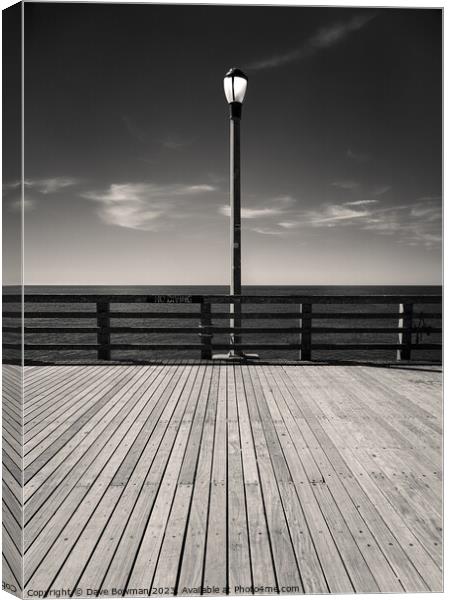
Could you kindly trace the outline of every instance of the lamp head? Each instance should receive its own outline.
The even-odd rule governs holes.
[[[224,90],[227,102],[229,103],[231,112],[231,118],[234,117],[240,118],[241,114],[241,106],[245,97],[247,87],[248,77],[244,72],[237,68],[231,68],[226,74],[224,78]]]
[[[226,98],[229,103],[236,102],[243,103],[247,87],[248,77],[244,72],[237,68],[231,68],[226,74],[224,80],[224,89]]]

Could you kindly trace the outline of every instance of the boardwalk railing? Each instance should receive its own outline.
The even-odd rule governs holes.
[[[364,350],[396,350],[398,360],[410,360],[413,350],[441,350],[441,335],[435,343],[422,342],[424,334],[441,334],[441,295],[363,295],[253,296],[198,295],[81,295],[27,294],[25,300],[24,350],[26,356],[33,351],[95,351],[98,360],[111,361],[111,353],[119,351],[198,350],[201,358],[210,359],[214,351],[245,350],[297,350],[297,359],[311,361],[315,350]],[[3,349],[21,351],[20,296],[6,293],[3,297],[4,334],[15,334],[13,341],[5,339]],[[230,303],[240,303],[242,307],[242,326],[237,329],[229,327]],[[281,341],[277,343],[259,341],[245,342],[245,334],[275,334]],[[369,334],[370,341],[353,341],[354,335],[346,342],[343,334]],[[169,319],[184,319],[196,322],[185,326],[167,326]],[[397,334],[396,342],[371,341],[382,334]],[[171,344],[153,340],[155,334],[168,334],[171,338]],[[240,333],[243,343],[231,344],[229,333]],[[87,343],[78,341],[81,334],[94,334],[94,341]],[[176,341],[176,336],[185,337],[184,333],[193,335],[190,342]],[[254,320],[274,322],[274,326],[259,326]],[[148,320],[162,320],[164,326],[148,324]],[[388,326],[374,327],[376,321],[388,321]],[[293,326],[281,326],[284,320],[297,321]],[[124,326],[115,324],[118,319],[132,322]],[[40,339],[30,343],[37,335],[44,336],[45,342]],[[133,343],[133,338],[138,333],[140,337],[139,343]],[[349,326],[356,321],[361,321],[363,325]],[[146,323],[134,326],[135,319]],[[60,341],[59,335],[72,339]],[[286,336],[294,340],[285,343]],[[245,321],[251,322],[252,326],[245,326]]]

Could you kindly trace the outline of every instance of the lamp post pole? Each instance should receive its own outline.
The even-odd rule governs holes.
[[[234,297],[230,305],[230,351],[226,358],[238,360],[244,358],[257,357],[257,355],[245,355],[240,348],[234,348],[241,344],[241,264],[241,197],[240,174],[240,126],[242,110],[242,104],[246,93],[248,78],[240,69],[232,68],[226,74],[224,81],[224,92],[229,105],[230,125],[230,207],[231,211],[230,226],[230,262],[231,277],[230,286],[230,295]],[[225,358],[220,355],[216,355],[217,358]]]
[[[241,104],[231,102],[230,107],[230,194],[231,216],[230,222],[231,264],[231,273],[230,296],[241,296],[241,193],[240,170],[240,132]],[[231,330],[240,329],[241,325],[241,307],[240,300],[231,303],[230,308],[231,317],[230,322]],[[241,337],[239,333],[232,332],[230,336],[230,342],[231,346],[238,345],[241,343]],[[231,349],[230,355],[240,354],[240,351]]]

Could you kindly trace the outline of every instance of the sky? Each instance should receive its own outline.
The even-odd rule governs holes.
[[[24,271],[26,284],[107,285],[229,284],[229,122],[222,77],[231,66],[243,69],[249,78],[242,119],[242,285],[312,285],[441,284],[442,170],[442,12],[438,9],[405,9],[136,5],[25,3],[25,195],[24,204],[25,242]],[[4,184],[4,218],[12,231],[20,218],[20,184],[14,176]]]

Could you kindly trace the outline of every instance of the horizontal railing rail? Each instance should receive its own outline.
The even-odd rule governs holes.
[[[198,350],[204,359],[211,358],[214,350],[280,350],[299,351],[298,358],[310,362],[313,350],[396,350],[398,360],[411,360],[411,350],[441,350],[441,341],[422,342],[423,335],[442,334],[441,324],[428,323],[441,320],[441,295],[254,295],[242,296],[181,294],[177,295],[25,294],[25,326],[21,326],[22,311],[9,305],[22,303],[22,296],[15,294],[3,294],[3,318],[14,323],[4,323],[3,332],[21,337],[24,333],[24,341],[4,341],[3,346],[6,350],[43,351],[95,351],[99,360],[111,360],[111,353],[117,351]],[[242,321],[261,321],[296,320],[297,325],[271,326],[262,325],[233,327],[213,322],[232,319],[232,312],[222,305],[242,304]],[[232,334],[272,334],[278,336],[296,336],[296,341],[273,343],[264,341],[233,343],[215,338]],[[152,334],[181,335],[197,335],[200,342],[132,342],[132,338],[115,340],[114,336],[151,336]],[[368,335],[397,334],[397,342],[338,340],[319,340],[316,336],[339,336],[347,334]],[[182,326],[138,325],[134,326],[113,324],[111,320],[159,320],[170,323],[172,319],[184,319],[196,322]],[[95,342],[55,340],[53,336],[66,336],[95,335]],[[29,342],[29,336],[52,336],[51,340]],[[341,308],[348,305],[358,306],[364,309],[360,312],[353,310],[345,311]],[[374,326],[376,320],[396,321],[390,325]],[[363,321],[368,320],[374,324],[349,326],[355,320]],[[73,305],[96,305],[94,310],[88,306],[83,310],[74,310]],[[84,320],[95,320],[95,326],[79,323]],[[118,305],[133,305],[137,310],[124,309]],[[281,313],[273,309],[274,304],[284,308]],[[146,309],[145,305],[159,305],[157,309]],[[270,305],[265,312],[259,308],[261,304]],[[333,320],[332,324],[326,325],[326,320]],[[381,305],[391,310],[380,310]]]

